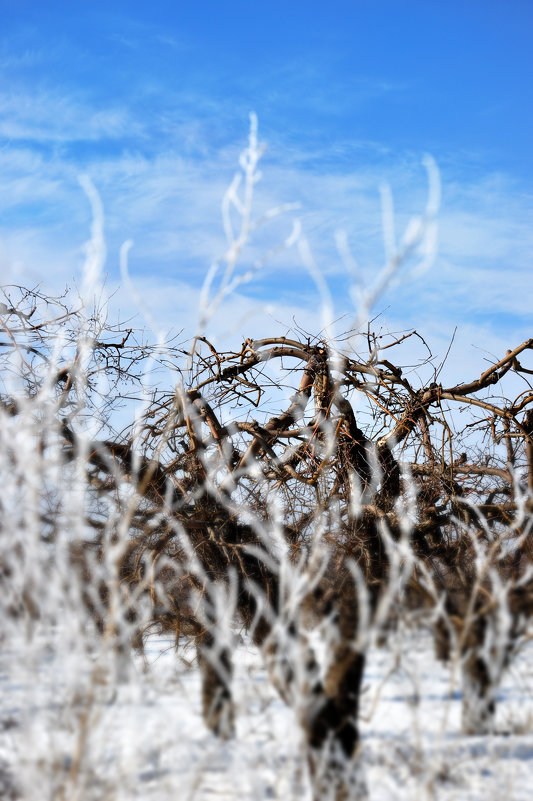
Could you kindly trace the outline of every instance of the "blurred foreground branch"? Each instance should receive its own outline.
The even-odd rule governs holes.
[[[490,731],[499,679],[529,623],[532,611],[533,391],[530,384],[532,339],[520,344],[468,381],[450,386],[418,382],[417,373],[402,366],[401,351],[406,335],[385,340],[351,331],[337,342],[281,337],[247,340],[235,351],[221,352],[203,336],[190,347],[176,341],[154,347],[129,326],[110,326],[102,309],[88,315],[64,298],[51,298],[23,287],[7,287],[0,310],[2,480],[0,573],[4,618],[35,620],[69,613],[69,599],[79,594],[80,606],[122,656],[153,629],[196,641],[202,673],[205,723],[219,735],[231,736],[234,724],[231,678],[235,626],[243,625],[264,656],[272,681],[302,723],[315,799],[356,797],[364,785],[359,757],[357,714],[366,652],[402,615],[432,629],[440,657],[460,660],[464,686],[463,720],[466,731]],[[317,629],[328,647],[323,665],[308,632]],[[147,389],[147,367],[158,377]],[[361,353],[342,346],[361,341]]]

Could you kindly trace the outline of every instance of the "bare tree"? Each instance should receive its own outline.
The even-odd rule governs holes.
[[[273,683],[297,715],[305,737],[315,798],[356,798],[364,792],[357,719],[366,650],[402,614],[432,629],[440,657],[456,656],[463,670],[464,729],[478,733],[493,727],[495,696],[501,674],[528,623],[532,608],[533,392],[528,378],[533,371],[522,362],[533,348],[531,339],[512,349],[470,381],[444,387],[428,353],[425,369],[434,371],[427,383],[418,383],[417,372],[401,366],[401,346],[415,331],[396,338],[353,332],[333,343],[306,335],[247,340],[235,351],[220,352],[205,337],[188,344],[151,345],[129,326],[111,326],[101,314],[73,310],[68,298],[47,298],[37,290],[8,287],[1,307],[2,419],[26,414],[41,459],[60,442],[62,481],[83,469],[85,524],[66,540],[57,537],[67,513],[51,486],[41,486],[37,512],[48,565],[51,551],[67,565],[85,605],[103,635],[113,640],[121,654],[155,628],[196,642],[203,679],[204,719],[211,730],[224,737],[232,736],[234,721],[231,681],[235,621],[240,620],[263,655]],[[26,559],[23,535],[4,547],[0,569],[9,616],[38,616],[41,612],[40,587],[31,585],[15,567]],[[148,393],[142,377],[148,360],[160,369],[159,385]],[[324,665],[309,632],[318,628],[328,643]]]

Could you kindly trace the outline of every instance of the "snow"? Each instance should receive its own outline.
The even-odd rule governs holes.
[[[205,799],[289,799],[311,801],[302,739],[293,713],[271,687],[257,651],[245,641],[237,647],[234,692],[238,709],[236,739],[222,742],[206,731],[201,718],[200,680],[192,646],[181,646],[177,653],[170,638],[151,637],[144,658],[137,656],[127,665],[108,648],[95,644],[92,653],[76,641],[74,629],[41,626],[32,632],[18,631],[4,638],[0,661],[0,799],[71,800],[155,801]],[[492,801],[530,801],[533,783],[533,643],[528,641],[507,670],[499,693],[496,729],[490,736],[470,737],[460,734],[461,698],[458,670],[435,661],[428,633],[403,630],[393,634],[385,647],[372,649],[367,660],[361,710],[362,754],[371,798],[375,801]]]

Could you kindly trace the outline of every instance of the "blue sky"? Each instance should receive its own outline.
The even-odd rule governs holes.
[[[489,357],[531,335],[533,220],[532,128],[533,6],[529,0],[432,0],[347,0],[246,3],[234,0],[71,3],[52,0],[0,0],[0,268],[6,281],[39,281],[58,289],[78,275],[92,214],[77,176],[88,174],[104,205],[109,289],[120,286],[119,249],[124,240],[134,240],[129,257],[130,276],[145,311],[163,328],[194,329],[200,288],[213,261],[227,248],[221,217],[221,202],[247,140],[250,111],[258,115],[260,139],[268,144],[254,198],[255,215],[286,202],[301,206],[265,224],[242,253],[237,274],[289,236],[296,219],[331,292],[340,332],[358,315],[348,268],[336,245],[341,230],[368,286],[385,263],[380,188],[386,180],[393,192],[398,236],[411,215],[423,211],[428,180],[421,162],[427,152],[436,160],[442,181],[438,254],[431,271],[393,286],[377,300],[378,325],[395,330],[417,327],[438,354],[444,352],[457,325],[454,363],[475,370]],[[319,295],[296,246],[282,251],[220,306],[208,327],[213,335],[258,336],[296,320],[311,333],[320,326]],[[137,302],[123,286],[112,301],[129,314]]]

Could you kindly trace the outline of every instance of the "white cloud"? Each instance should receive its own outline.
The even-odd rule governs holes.
[[[12,142],[23,140],[34,142],[52,142],[61,143],[84,140],[116,139],[139,131],[139,125],[124,108],[97,108],[81,96],[76,98],[52,90],[22,90],[18,88],[11,91],[0,92],[0,136]]]
[[[88,238],[91,211],[78,183],[76,159],[62,157],[60,149],[47,154],[29,144],[46,141],[60,143],[86,138],[114,137],[123,150],[105,157],[93,157],[84,165],[104,200],[111,286],[116,281],[119,247],[126,238],[136,241],[130,257],[133,281],[162,327],[195,327],[199,287],[212,260],[223,254],[226,246],[219,214],[222,196],[236,168],[241,141],[213,151],[207,126],[188,112],[180,118],[177,112],[168,122],[176,137],[170,146],[168,135],[152,156],[126,149],[121,137],[126,130],[142,131],[142,123],[121,109],[95,109],[88,101],[39,92],[19,98],[5,93],[0,96],[0,110],[7,116],[0,131],[25,140],[22,146],[12,142],[0,152],[0,267],[5,280],[44,280],[57,291],[80,271],[82,243]],[[470,181],[443,174],[443,201],[440,217],[440,256],[433,270],[415,282],[398,286],[379,300],[377,310],[385,309],[391,328],[418,328],[443,355],[456,324],[459,328],[453,363],[472,367],[477,358],[469,343],[480,343],[497,355],[525,332],[525,322],[517,316],[530,315],[530,256],[533,240],[530,222],[533,202],[500,174]],[[346,272],[335,246],[335,231],[343,228],[366,281],[372,281],[384,261],[378,184],[388,178],[395,196],[398,231],[412,214],[422,212],[426,189],[424,171],[415,157],[403,156],[392,166],[371,166],[362,157],[373,144],[361,143],[361,155],[341,173],[327,170],[318,151],[309,155],[293,146],[269,149],[262,166],[263,178],[256,188],[256,214],[281,203],[299,201],[299,216],[318,265],[330,283],[338,313],[348,315],[337,328],[343,331],[358,312],[349,298]],[[311,333],[320,323],[320,299],[295,250],[279,257],[222,307],[212,324],[218,335],[230,329],[240,336],[273,324],[266,307],[284,324],[290,324],[293,316]],[[288,235],[294,212],[264,227],[242,256],[242,270],[246,270],[259,256]],[[351,153],[357,152],[357,143],[351,143]]]

